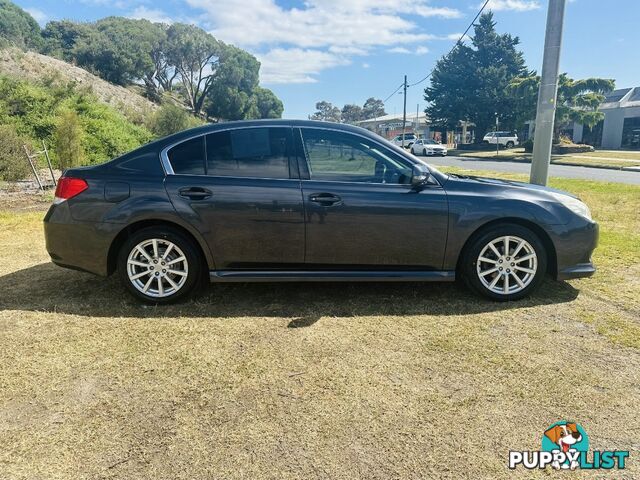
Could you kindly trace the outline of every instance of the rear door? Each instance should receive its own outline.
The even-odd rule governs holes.
[[[399,154],[368,138],[348,132],[319,128],[302,128],[296,134],[300,156],[303,195],[306,214],[306,265],[311,268],[349,269],[440,270],[443,262],[448,222],[448,206],[445,192],[438,184],[419,191],[413,190],[410,185],[412,164]]]
[[[197,228],[209,244],[218,270],[278,268],[301,264],[304,260],[304,221],[301,191],[292,145],[292,128],[279,127],[249,127],[218,131],[186,141],[168,150],[165,159],[172,166],[174,173],[167,175],[165,183],[167,191],[178,213]]]

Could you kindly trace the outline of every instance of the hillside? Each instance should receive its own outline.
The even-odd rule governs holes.
[[[55,58],[30,51],[25,52],[14,48],[0,49],[0,75],[5,75],[31,81],[42,80],[46,78],[53,78],[65,83],[74,82],[80,87],[89,88],[97,96],[98,100],[107,104],[120,111],[129,117],[143,117],[156,110],[158,106],[144,97],[127,88],[112,84],[98,77],[83,69]]]

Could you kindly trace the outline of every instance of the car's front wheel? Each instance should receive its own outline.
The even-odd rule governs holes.
[[[122,281],[126,288],[137,298],[150,303],[161,304],[174,302],[184,298],[195,290],[200,280],[202,269],[202,261],[197,248],[190,239],[179,232],[169,228],[159,227],[151,227],[136,232],[127,239],[121,249],[118,260],[118,270]]]
[[[508,141],[506,144],[506,148],[509,149],[513,148],[515,144],[514,143],[513,141]]]
[[[519,225],[511,224],[503,224],[490,227],[483,231],[473,239],[464,254],[463,263],[461,267],[465,281],[475,291],[487,297],[500,301],[516,300],[525,297],[538,287],[543,280],[547,266],[547,253],[542,242],[536,234],[529,229]]]

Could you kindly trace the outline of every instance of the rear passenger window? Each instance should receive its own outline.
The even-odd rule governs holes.
[[[209,134],[206,139],[207,155],[207,174],[215,176],[226,176],[289,179],[289,146],[290,128],[247,128]]]
[[[167,155],[175,174],[186,174],[201,175],[205,173],[204,146],[204,137],[201,136],[184,142],[177,145],[170,149]]]

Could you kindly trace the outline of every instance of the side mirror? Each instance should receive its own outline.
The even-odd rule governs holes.
[[[430,177],[430,173],[427,167],[422,165],[414,165],[412,170],[411,183],[412,187],[419,187],[424,185],[428,182]]]

